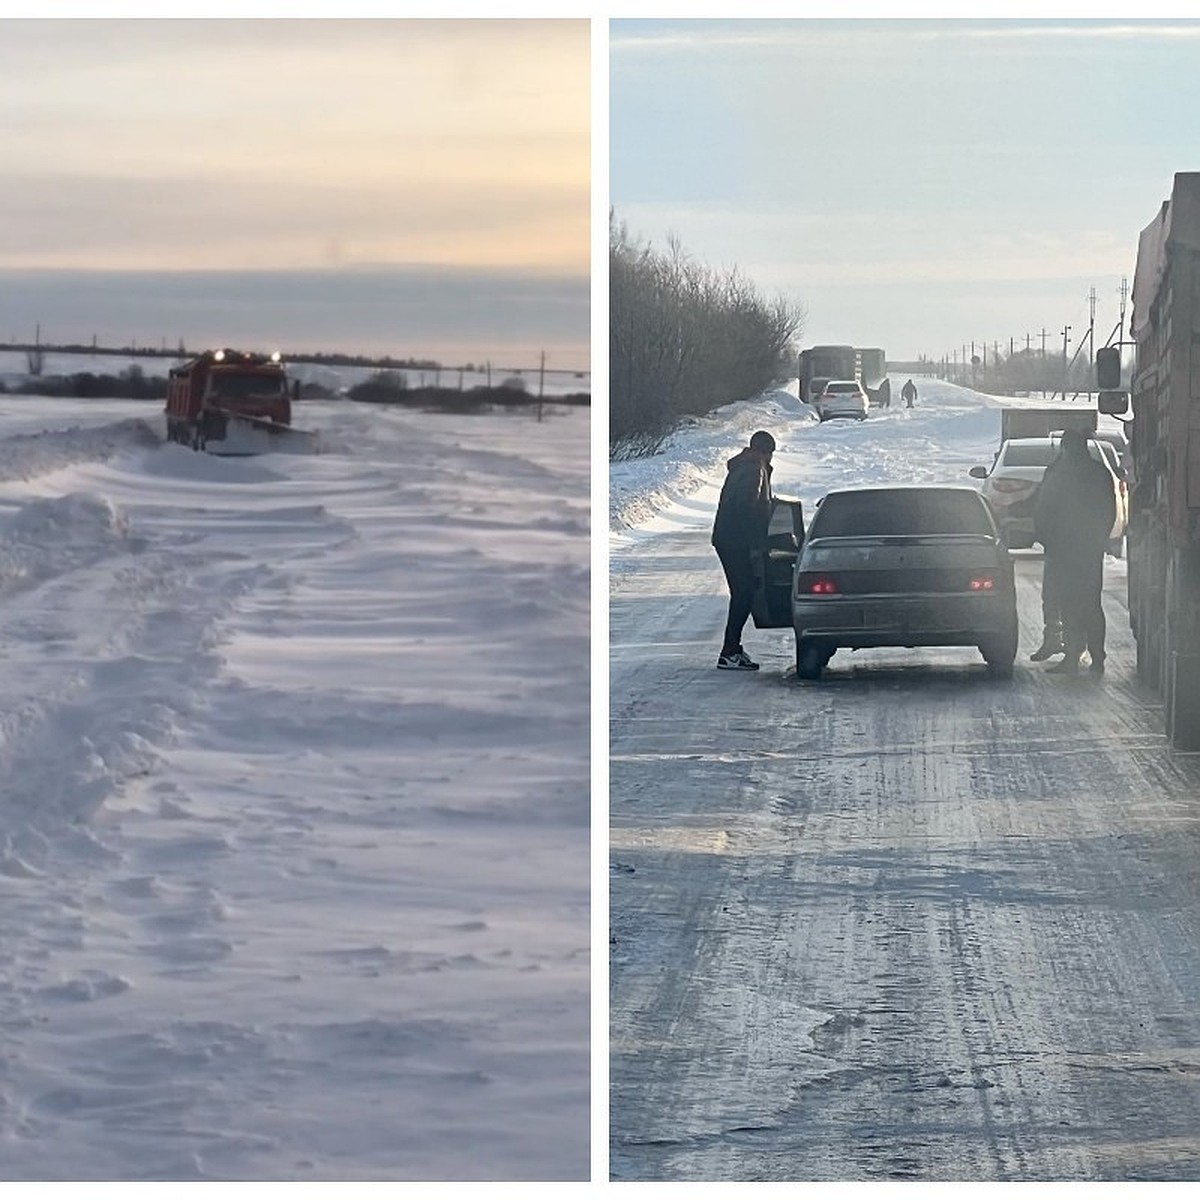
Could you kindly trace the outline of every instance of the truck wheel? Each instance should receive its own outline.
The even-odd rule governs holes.
[[[796,675],[799,680],[819,680],[834,651],[825,647],[822,643],[810,638],[796,638]]]

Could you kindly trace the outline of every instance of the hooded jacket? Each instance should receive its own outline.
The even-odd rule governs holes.
[[[771,466],[755,451],[745,448],[727,462],[727,475],[720,495],[713,527],[712,544],[719,549],[751,549],[765,544],[772,508],[772,499],[770,486]]]

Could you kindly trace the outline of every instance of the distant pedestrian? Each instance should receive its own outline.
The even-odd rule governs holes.
[[[885,377],[880,385],[877,393],[880,406],[886,408],[890,408],[891,393],[890,380]]]
[[[1116,497],[1109,468],[1089,453],[1086,433],[1069,429],[1062,434],[1059,457],[1043,478],[1034,503],[1035,531],[1045,550],[1045,562],[1062,610],[1064,658],[1048,670],[1068,674],[1078,673],[1083,650],[1089,651],[1091,672],[1098,674],[1104,672],[1106,625],[1101,600],[1105,551],[1116,516]]]
[[[904,385],[901,391],[901,395],[905,402],[906,408],[912,408],[918,393],[916,387],[911,377]]]
[[[770,480],[775,442],[771,434],[760,430],[751,435],[749,445],[728,461],[726,478],[720,495],[713,527],[712,542],[723,567],[730,593],[728,617],[717,667],[728,670],[757,670],[759,665],[751,660],[741,645],[742,632],[751,612],[754,590],[753,553],[765,547],[772,507]]]

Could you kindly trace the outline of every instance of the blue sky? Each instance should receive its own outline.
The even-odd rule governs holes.
[[[6,166],[0,197],[0,334],[61,341],[178,342],[249,343],[477,361],[518,358],[533,362],[544,348],[553,366],[585,368],[589,360],[590,186],[590,29],[587,20],[0,20],[0,158]]]
[[[1132,277],[1138,235],[1170,192],[1174,172],[1200,169],[1200,22],[1164,21],[823,20],[615,21],[610,28],[610,196],[616,214],[634,233],[660,246],[672,232],[693,256],[717,267],[736,266],[770,295],[783,292],[808,312],[803,341],[882,345],[892,358],[947,355],[971,343],[1042,344],[1061,352],[1063,327],[1071,325],[1071,350],[1088,331],[1090,290],[1095,288],[1096,345],[1102,345],[1118,322],[1121,276]]]

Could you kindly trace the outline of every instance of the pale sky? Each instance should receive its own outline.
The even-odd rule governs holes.
[[[122,323],[107,336],[203,340],[221,333],[224,273],[236,273],[238,295],[246,295],[247,271],[286,314],[263,312],[263,325],[295,327],[302,347],[476,359],[546,349],[563,366],[587,367],[589,334],[590,98],[589,28],[587,21],[365,20],[75,20],[0,20],[0,297],[0,339],[40,321],[44,336],[66,341],[106,335],[102,296],[109,295]],[[359,277],[371,328],[356,325],[353,283]],[[78,312],[78,271],[85,271],[95,310]],[[36,279],[37,311],[27,310],[14,294]],[[251,307],[238,312],[243,340],[256,336]],[[422,302],[429,297],[445,328],[429,330]],[[143,317],[133,300],[143,287],[154,295]],[[322,304],[323,280],[337,297]],[[457,325],[453,305],[467,305]]]
[[[891,358],[940,357],[971,343],[1031,345],[1061,352],[1063,327],[1070,325],[1071,351],[1088,329],[1091,288],[1096,291],[1096,345],[1102,345],[1119,320],[1121,276],[1132,279],[1138,235],[1170,193],[1174,172],[1200,169],[1200,22],[1168,21],[821,20],[615,21],[610,44],[610,192],[617,218],[660,248],[673,232],[693,256],[717,268],[736,266],[768,295],[785,294],[808,310],[803,342],[882,346]]]

